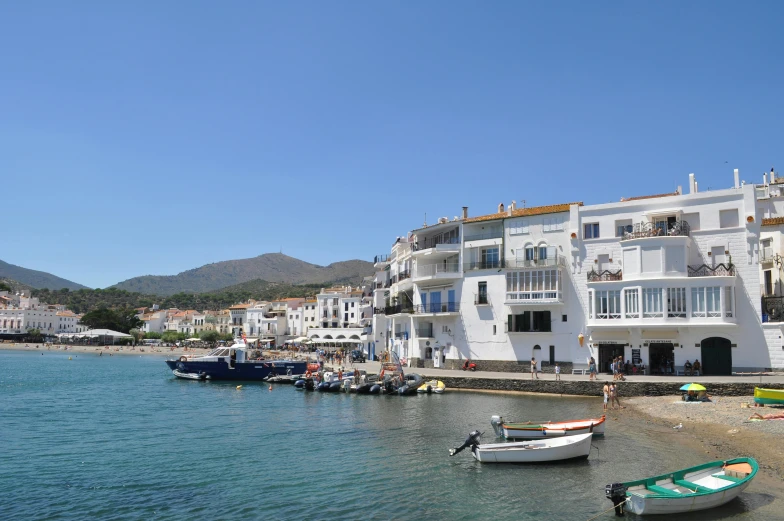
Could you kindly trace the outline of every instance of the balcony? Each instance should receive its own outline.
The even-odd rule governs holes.
[[[760,263],[767,264],[776,262],[776,257],[780,256],[774,253],[772,247],[760,248]]]
[[[435,264],[417,266],[413,273],[413,281],[421,285],[426,285],[441,282],[447,280],[452,280],[460,278],[462,274],[459,263],[452,263],[446,264],[441,263]]]
[[[439,237],[422,239],[415,243],[413,249],[414,255],[427,256],[436,255],[449,255],[459,253],[461,245],[460,237],[443,238]]]
[[[773,296],[771,297],[762,297],[762,322],[780,322],[784,321],[784,297],[780,296]]]
[[[556,255],[555,257],[542,259],[509,259],[503,262],[503,266],[508,269],[537,269],[549,267],[562,267],[566,266],[566,258],[562,255]]]
[[[671,223],[665,223],[643,222],[627,226],[620,241],[643,238],[683,236],[690,236],[690,224],[686,221],[675,221]]]
[[[383,264],[388,262],[390,258],[390,255],[386,254],[388,255],[376,255],[374,258],[374,265],[377,264]]]
[[[704,264],[700,266],[688,266],[688,277],[699,277],[722,276],[735,276],[735,265],[731,263],[726,264],[722,263],[712,267],[708,266]]]
[[[467,235],[466,234],[463,241],[467,242],[499,238],[503,238],[503,229],[496,229],[498,230],[487,231],[482,233]]]
[[[383,313],[387,315],[405,314],[409,314],[413,312],[413,305],[406,305],[396,304],[398,305],[385,306]]]
[[[489,269],[500,269],[503,265],[500,260],[486,260],[484,261],[468,262],[463,264],[464,271],[484,270]]]
[[[619,281],[623,280],[622,273],[622,269],[612,270],[604,270],[600,272],[592,269],[587,275],[587,282],[600,282],[615,281]]]
[[[413,308],[413,314],[424,314],[447,313],[455,313],[459,312],[459,302],[449,302],[447,303],[430,303],[423,305],[415,305]]]
[[[477,294],[474,298],[474,305],[488,305],[490,304],[488,295],[486,294]]]
[[[563,304],[563,295],[561,290],[548,290],[546,291],[529,291],[507,292],[505,298],[504,304],[511,306],[544,305],[558,305]]]

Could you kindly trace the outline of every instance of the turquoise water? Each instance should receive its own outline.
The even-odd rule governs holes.
[[[484,441],[493,441],[490,416],[499,413],[510,419],[555,419],[601,415],[601,400],[456,392],[428,396],[392,397],[297,392],[291,387],[245,383],[240,391],[231,383],[186,381],[173,378],[160,357],[104,356],[85,354],[10,352],[0,352],[0,520],[164,519],[383,519],[422,518],[436,520],[585,520],[612,506],[603,496],[604,485],[704,462],[703,455],[677,447],[670,434],[609,421],[605,440],[596,440],[589,460],[539,466],[478,464],[467,451],[450,459],[448,449],[462,443],[469,431],[478,428],[486,433]],[[755,482],[741,498],[720,509],[679,519],[779,519],[776,499]],[[614,519],[609,512],[598,519]]]

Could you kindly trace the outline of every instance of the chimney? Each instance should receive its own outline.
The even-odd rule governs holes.
[[[694,192],[697,193],[698,191],[698,183],[696,180],[694,183]]]
[[[498,208],[498,213],[503,213],[504,211],[504,205],[503,203],[499,203]]]
[[[694,173],[690,173],[689,176],[689,186],[690,190],[689,193],[691,194],[695,193],[696,189],[695,191],[696,186],[695,177]]]
[[[682,195],[682,186],[678,184],[676,192],[678,195]]]
[[[462,209],[462,217],[463,219],[467,219],[468,217],[468,208],[467,206],[463,206]]]
[[[763,173],[763,186],[766,186],[768,184],[767,181],[767,173]]]
[[[740,187],[739,176],[739,169],[735,168],[737,169],[734,169],[734,184],[735,188],[739,188]]]
[[[510,206],[510,208],[513,212],[514,211],[517,209],[516,205],[516,201],[513,200]]]
[[[775,180],[775,175],[773,167],[771,167],[770,174],[770,183],[773,184],[774,184]]]

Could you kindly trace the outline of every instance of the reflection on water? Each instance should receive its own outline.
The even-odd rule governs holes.
[[[450,459],[448,449],[462,443],[470,430],[483,430],[485,442],[495,442],[489,416],[499,414],[510,420],[557,420],[601,415],[601,402],[595,399],[456,392],[407,398],[297,392],[292,388],[246,383],[240,391],[231,383],[175,380],[159,358],[80,356],[69,362],[64,354],[0,353],[3,372],[0,377],[0,437],[3,441],[2,468],[15,471],[0,473],[0,486],[5,492],[0,508],[1,519],[191,519],[195,516],[225,519],[367,518],[494,519],[585,520],[612,506],[603,494],[605,484],[644,477],[704,462],[704,455],[678,445],[672,434],[620,420],[608,420],[605,439],[596,439],[589,460],[539,465],[481,465],[466,451]],[[740,498],[723,508],[669,519],[780,519],[773,496],[754,482]]]

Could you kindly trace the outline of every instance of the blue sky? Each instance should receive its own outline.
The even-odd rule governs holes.
[[[207,263],[279,251],[318,264],[386,253],[397,235],[443,216],[456,216],[465,204],[472,216],[492,212],[499,202],[524,201],[530,206],[580,200],[591,204],[674,190],[696,172],[701,191],[730,186],[734,167],[747,182],[760,182],[763,172],[783,163],[781,141],[784,49],[780,32],[784,4],[773,2],[604,2],[269,2],[236,0],[231,2],[6,2],[0,6],[0,194],[5,212],[0,260],[48,272],[94,287],[103,287],[140,274],[172,274]]]

